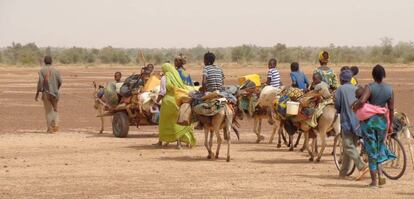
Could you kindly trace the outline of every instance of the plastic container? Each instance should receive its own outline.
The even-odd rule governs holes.
[[[251,74],[249,75],[243,76],[239,78],[239,85],[242,86],[245,82],[245,81],[249,80],[255,83],[257,88],[258,87],[262,86],[261,85],[261,80],[260,75],[256,74]]]
[[[300,103],[299,102],[289,101],[287,103],[287,114],[290,115],[297,115],[299,112],[299,107]]]
[[[141,91],[146,92],[148,92],[155,88],[155,87],[160,86],[161,81],[160,80],[158,76],[154,75],[152,75],[147,81],[144,86],[143,90]]]

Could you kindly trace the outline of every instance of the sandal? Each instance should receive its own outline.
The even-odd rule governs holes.
[[[386,184],[386,179],[385,178],[381,178],[381,176],[378,180],[378,185],[381,186]]]
[[[355,179],[357,181],[363,180],[361,179],[369,172],[369,168],[367,167],[365,167],[365,168],[361,170],[359,174]]]

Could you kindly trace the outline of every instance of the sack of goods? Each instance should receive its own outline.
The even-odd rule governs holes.
[[[180,106],[179,110],[179,114],[178,118],[177,123],[178,124],[186,126],[190,125],[192,120],[192,114],[191,105],[188,103],[184,103]]]
[[[114,83],[110,83],[105,87],[104,92],[104,97],[105,101],[110,107],[114,107],[114,106],[118,105],[119,101],[118,95],[116,91],[116,87]]]
[[[206,116],[213,116],[220,112],[227,102],[228,101],[224,98],[221,98],[217,99],[206,102],[201,103],[193,107],[193,109],[194,113],[199,115]]]
[[[141,105],[141,109],[145,112],[149,113],[152,106],[155,102],[152,101],[151,94],[153,93],[149,92],[144,92],[140,94],[139,95],[138,100],[139,98],[139,104]]]
[[[142,91],[145,92],[149,92],[158,86],[160,86],[160,82],[161,82],[159,77],[155,75],[151,75],[145,84]]]
[[[239,102],[239,107],[238,105],[239,110],[240,110],[244,113],[246,113],[250,115],[248,116],[253,116],[253,115],[258,108],[256,107],[257,101],[257,95],[255,94],[250,94],[252,95],[244,96],[240,96],[238,100]]]
[[[174,90],[174,94],[177,106],[181,106],[181,104],[186,103],[191,103],[192,100],[190,96],[189,97],[189,93],[188,90],[183,89],[175,87],[172,89]]]
[[[282,93],[288,96],[292,101],[296,101],[305,94],[304,91],[298,88],[293,87],[289,87],[289,88],[284,89],[284,91],[282,91]]]
[[[272,107],[275,101],[277,96],[281,94],[280,93],[282,89],[273,87],[274,86],[266,86],[261,90],[260,94],[259,99],[256,105],[261,106],[268,107]]]
[[[140,75],[134,74],[125,79],[125,80],[123,84],[120,89],[119,94],[124,97],[129,97],[132,95],[132,91],[139,89],[139,88],[144,86],[144,81],[142,80]]]

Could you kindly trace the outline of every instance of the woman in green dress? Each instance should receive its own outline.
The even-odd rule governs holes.
[[[163,142],[168,143],[173,142],[177,142],[177,148],[181,148],[181,141],[187,144],[190,146],[194,146],[196,142],[195,138],[193,134],[193,126],[184,126],[176,124],[178,117],[178,111],[179,107],[177,106],[176,101],[174,94],[174,88],[188,89],[182,80],[179,74],[175,68],[170,63],[166,63],[162,65],[162,70],[164,75],[161,79],[161,86],[160,93],[158,98],[158,102],[162,100],[160,113],[159,130],[159,140],[158,144],[162,145]]]

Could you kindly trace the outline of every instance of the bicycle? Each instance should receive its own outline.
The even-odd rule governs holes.
[[[407,159],[405,150],[403,145],[396,135],[399,132],[391,134],[387,137],[386,144],[388,147],[397,157],[396,160],[388,161],[382,164],[381,168],[384,175],[388,178],[392,180],[397,180],[403,176],[405,172],[407,165]],[[335,135],[333,150],[334,162],[336,167],[339,171],[342,165],[342,161],[344,153],[343,152],[343,145],[342,147],[343,142],[341,134]],[[360,155],[363,159],[363,161],[368,162],[368,158],[364,150],[362,140],[361,138],[359,144]],[[352,175],[356,168],[355,163],[353,165],[346,175],[348,176]],[[402,161],[402,168],[400,164],[401,159]]]

